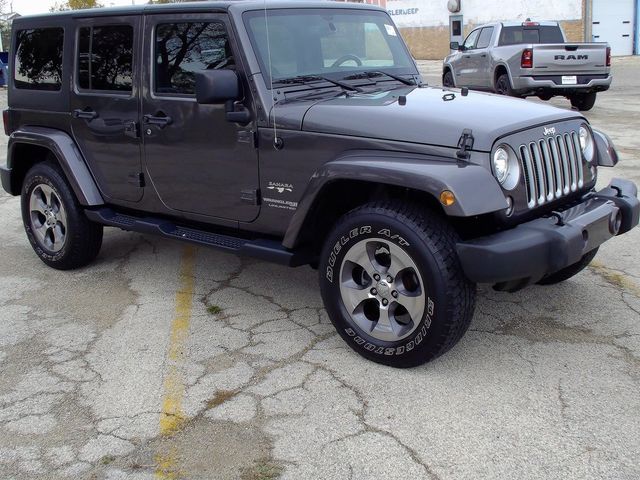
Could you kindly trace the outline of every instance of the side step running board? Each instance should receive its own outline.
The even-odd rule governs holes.
[[[96,210],[86,210],[85,213],[90,220],[108,226],[116,227],[129,231],[159,235],[184,241],[198,245],[207,246],[234,253],[258,258],[267,261],[293,267],[309,263],[309,257],[288,250],[277,241],[266,239],[260,239],[252,240],[195,229],[176,225],[170,221],[151,217],[136,217],[120,213],[108,208],[103,208]]]

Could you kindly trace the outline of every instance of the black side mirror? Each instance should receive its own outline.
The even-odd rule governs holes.
[[[459,42],[455,41],[451,42],[450,43],[450,49],[453,50],[459,50],[460,47]]]
[[[236,106],[235,102],[241,98],[241,87],[238,75],[234,70],[203,70],[196,73],[195,78],[196,101],[200,104],[225,104],[226,116],[228,121],[236,123],[245,124],[251,122],[251,114],[248,110],[241,106]]]
[[[230,100],[234,101],[239,99],[240,95],[240,86],[239,79],[235,71],[231,70],[204,70],[196,72],[195,79],[196,100],[199,104],[220,104],[225,103]]]

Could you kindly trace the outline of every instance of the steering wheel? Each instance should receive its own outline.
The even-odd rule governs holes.
[[[362,61],[358,56],[351,54],[347,54],[340,57],[336,60],[334,62],[331,67],[332,68],[333,68],[337,67],[350,60],[355,62],[357,66],[362,66],[363,62]]]

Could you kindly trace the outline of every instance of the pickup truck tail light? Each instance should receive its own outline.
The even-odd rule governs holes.
[[[523,51],[521,59],[521,68],[533,68],[533,49],[527,48]]]
[[[2,113],[4,128],[5,135],[10,136],[11,133],[9,123],[9,110],[5,108]]]
[[[611,66],[611,47],[607,47],[606,52],[606,66],[609,67]]]

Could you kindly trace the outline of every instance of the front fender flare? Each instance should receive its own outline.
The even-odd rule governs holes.
[[[23,144],[29,144],[44,147],[51,151],[56,157],[80,204],[84,206],[95,206],[105,204],[102,196],[80,152],[71,136],[62,131],[50,128],[25,126],[13,132],[10,137],[8,145],[7,167],[12,170],[16,161],[15,154],[16,146]]]
[[[504,194],[492,174],[482,166],[435,157],[387,152],[359,152],[326,163],[312,176],[293,216],[284,238],[283,245],[289,249],[296,246],[305,221],[319,198],[323,189],[331,183],[340,180],[351,180],[379,185],[397,186],[428,193],[437,199],[443,190],[449,190],[454,193],[457,201],[451,206],[442,206],[447,215],[457,217],[469,217],[502,210],[508,207]]]

